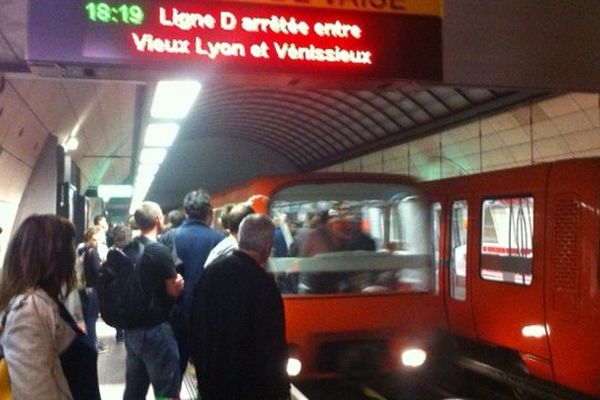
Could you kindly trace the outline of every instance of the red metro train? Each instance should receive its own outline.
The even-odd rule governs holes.
[[[421,188],[430,195],[433,241],[447,317],[445,332],[463,367],[490,373],[490,366],[500,366],[490,374],[501,371],[515,389],[515,394],[532,394],[547,398],[600,398],[600,158],[562,161],[423,183]]]
[[[426,334],[445,324],[441,295],[436,295],[435,276],[426,203],[418,191],[416,182],[406,177],[370,174],[303,174],[260,178],[226,192],[211,196],[215,212],[214,222],[218,222],[226,204],[244,202],[251,198],[257,212],[268,212],[277,223],[273,253],[267,267],[276,280],[284,299],[287,339],[290,351],[288,374],[297,380],[419,370],[426,364],[427,352],[433,336]]]
[[[600,392],[600,176],[600,158],[569,160],[422,183],[400,176],[376,174],[308,174],[260,178],[212,198],[218,214],[226,203],[244,202],[256,194],[264,196],[264,209],[277,221],[280,240],[267,266],[277,281],[284,299],[288,341],[291,352],[289,373],[297,379],[310,379],[359,372],[383,373],[428,366],[427,371],[448,370],[455,374],[463,367],[509,383],[519,398],[535,397],[559,399],[599,398]],[[319,226],[314,216],[325,213],[327,229],[341,233],[340,246],[327,252],[327,239],[320,239],[320,252],[302,245]],[[349,246],[352,232],[369,236]]]

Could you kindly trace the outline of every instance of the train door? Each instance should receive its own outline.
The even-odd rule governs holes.
[[[539,375],[551,380],[552,376],[547,339],[548,332],[545,320],[543,292],[544,288],[543,273],[543,214],[539,211],[544,209],[543,193],[539,191],[536,196],[532,192],[520,194],[494,195],[482,196],[476,200],[477,209],[472,209],[477,222],[473,225],[473,258],[472,281],[473,307],[479,340],[517,350],[530,371],[534,370]]]
[[[449,214],[448,218],[449,226],[446,232],[448,238],[446,252],[448,260],[447,277],[447,284],[445,294],[449,328],[454,332],[465,337],[475,337],[476,333],[471,303],[472,299],[471,287],[472,269],[469,261],[472,244],[470,216],[470,203],[465,196],[452,199],[448,204]]]
[[[431,203],[432,229],[434,235],[439,232],[439,240],[438,238],[440,272],[439,281],[441,285],[440,291],[443,295],[447,312],[447,321],[450,330],[460,335],[474,338],[476,334],[470,301],[469,284],[470,277],[467,260],[467,255],[470,248],[469,237],[469,208],[466,196],[451,199],[445,198],[437,198]],[[439,228],[436,232],[436,219],[440,219],[437,224]]]

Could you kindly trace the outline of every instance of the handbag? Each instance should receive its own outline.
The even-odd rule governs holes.
[[[4,357],[0,358],[0,400],[11,400],[12,396],[9,373],[8,372],[8,366]]]

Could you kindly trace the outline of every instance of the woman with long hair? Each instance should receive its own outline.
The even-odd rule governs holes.
[[[62,303],[63,298],[72,290],[75,278],[74,273],[75,251],[74,246],[75,228],[68,220],[54,215],[32,215],[23,222],[9,243],[0,277],[0,310],[3,310],[0,342],[9,372],[13,399],[100,399],[97,372],[97,353],[94,345],[80,329]]]

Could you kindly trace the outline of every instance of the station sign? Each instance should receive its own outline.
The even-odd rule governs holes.
[[[118,68],[211,72],[221,75],[232,74],[277,74],[354,79],[441,81],[442,77],[441,37],[442,0],[240,0],[236,1],[200,0],[121,0],[45,0],[29,2],[27,60],[31,65],[49,64]]]

